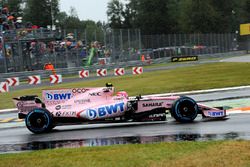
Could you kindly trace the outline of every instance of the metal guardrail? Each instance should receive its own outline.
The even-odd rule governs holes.
[[[91,72],[95,72],[97,69],[104,68],[108,70],[116,68],[122,68],[138,66],[144,66],[149,64],[147,62],[137,61],[130,61],[128,62],[121,62],[103,65],[94,65],[87,67],[80,67],[64,68],[60,68],[56,69],[56,73],[58,74],[65,75],[78,75],[78,71],[80,71],[83,69],[88,70]],[[10,73],[1,73],[0,76],[0,82],[5,82],[7,78],[15,77],[19,77],[19,79],[22,83],[22,81],[27,81],[27,77],[30,76],[36,75],[40,75],[42,79],[48,79],[50,74],[51,75],[52,75],[51,71],[39,70],[35,71],[16,72]],[[210,54],[204,55],[199,55],[199,59],[219,58],[224,58],[232,56],[237,56],[246,54],[246,51],[235,51],[233,52],[221,53],[209,55]],[[154,64],[166,63],[171,62],[171,57],[164,57],[162,58],[154,59],[153,58],[151,63]]]
[[[56,69],[56,73],[58,74],[65,75],[78,75],[78,71],[80,71],[83,69],[91,71],[89,72],[94,72],[98,69],[104,68],[108,70],[120,67],[126,68],[127,67],[138,66],[142,66],[147,64],[140,61],[132,61],[128,62],[125,62],[113,64],[99,65],[94,65],[87,67],[80,67],[64,68],[60,68]],[[22,72],[4,73],[0,74],[0,82],[2,82],[6,81],[7,78],[15,77],[19,77],[19,81],[27,81],[27,78],[28,76],[39,75],[41,76],[41,79],[47,79],[50,77],[48,76],[53,74],[52,73],[51,71],[42,70],[38,70],[36,71],[28,71]],[[164,61],[164,59],[160,59],[162,60],[156,60],[159,61]]]

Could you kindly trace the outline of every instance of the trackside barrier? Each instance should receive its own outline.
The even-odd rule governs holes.
[[[36,76],[28,76],[28,84],[33,85],[41,84],[41,77],[38,75],[34,75]]]
[[[11,87],[15,86],[18,86],[20,84],[19,79],[18,77],[14,77],[10,78],[7,78],[6,82],[8,83],[8,86],[13,86]]]
[[[55,84],[62,83],[62,75],[50,75],[50,83]]]
[[[27,77],[30,76],[36,75],[40,75],[42,80],[43,79],[48,78],[49,75],[51,75],[51,71],[41,70],[37,70],[33,71],[25,71],[19,72],[1,73],[0,78],[0,82],[6,82],[6,79],[9,78],[15,77],[19,77],[20,82],[26,82],[27,84]],[[133,67],[146,65],[149,64],[145,62],[141,62],[141,60],[131,60],[133,61],[119,62],[115,63],[117,64],[99,65],[93,65],[89,67],[86,68],[91,71],[95,71],[100,68],[105,68],[109,70],[113,70],[115,68],[120,67],[127,68],[131,68]],[[241,50],[239,51],[235,51],[223,53],[207,54],[205,54],[199,55],[199,60],[204,60],[208,58],[225,58],[229,56],[239,56],[246,55],[246,51],[245,50]],[[82,67],[72,67],[68,68],[56,68],[57,75],[58,74],[67,75],[71,75],[78,74],[78,71],[82,71]],[[161,57],[157,58],[151,57],[152,64],[158,64],[162,63],[171,62],[171,57]]]
[[[17,86],[20,84],[19,79],[19,77],[13,77],[11,78],[7,78],[6,83],[8,84],[8,88],[7,89],[6,86],[2,86],[5,88],[1,91],[3,92],[7,92],[9,91],[9,87],[13,86]],[[31,85],[36,85],[41,84],[41,76],[39,75],[31,75],[33,76],[28,76],[28,84]],[[62,75],[49,75],[50,83],[55,84],[62,83]],[[114,68],[114,75],[117,76],[121,76],[125,75],[125,69],[123,68]],[[108,75],[107,69],[97,69],[96,72],[97,76],[102,77],[107,76],[107,73]],[[89,70],[84,70],[78,71],[79,77],[80,78],[88,78],[90,74],[89,75]],[[132,70],[132,72],[134,75],[143,73],[143,67],[133,67]],[[8,91],[6,90],[8,89]]]
[[[143,73],[143,67],[133,67],[132,70],[132,74],[134,75],[138,75]]]
[[[9,92],[9,86],[7,82],[0,82],[0,93],[4,93]]]
[[[85,78],[89,77],[89,70],[81,70],[83,71],[79,71],[79,78]]]
[[[116,76],[120,76],[125,75],[125,69],[123,68],[115,68],[114,71],[114,75]]]
[[[107,69],[97,69],[97,76],[102,77],[107,76]]]

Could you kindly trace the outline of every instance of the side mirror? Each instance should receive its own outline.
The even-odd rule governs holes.
[[[143,96],[140,95],[136,96],[136,98],[139,102],[139,100],[143,98],[141,97]]]

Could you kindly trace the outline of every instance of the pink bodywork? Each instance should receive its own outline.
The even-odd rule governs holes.
[[[152,110],[156,108],[164,108],[168,109],[171,108],[174,101],[180,98],[179,96],[170,96],[166,97],[154,97],[144,98],[139,101],[138,102],[138,108],[137,113],[144,112]]]
[[[99,88],[78,88],[70,89],[48,90],[44,90],[42,94],[43,99],[42,100],[45,104],[47,109],[52,113],[54,117],[74,117],[88,119],[88,120],[101,119],[115,117],[123,115],[127,109],[127,105],[128,99],[121,95],[113,96],[114,88],[110,87],[109,88],[105,87]]]
[[[78,118],[88,120],[98,120],[117,117],[124,116],[125,112],[130,109],[131,101],[137,101],[137,108],[133,113],[141,113],[149,111],[156,109],[161,108],[168,110],[172,109],[173,103],[181,97],[179,96],[153,97],[144,97],[137,100],[129,100],[127,93],[123,91],[116,94],[118,95],[114,95],[114,87],[99,87],[97,88],[79,88],[67,89],[47,90],[43,90],[42,95],[42,101],[45,105],[47,110],[56,118],[62,117],[69,118]],[[27,101],[18,100],[14,100],[19,112],[26,115],[33,109],[42,107],[42,103],[37,103],[33,100]],[[216,108],[212,108],[198,103],[199,110],[201,111],[204,117],[218,118],[226,116],[226,111]]]

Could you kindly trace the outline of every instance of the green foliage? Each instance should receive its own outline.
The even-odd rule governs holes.
[[[183,32],[194,33],[192,32],[200,33],[204,33],[215,32],[214,28],[216,27],[216,12],[212,5],[209,1],[191,0],[185,0],[187,1],[182,1],[180,4],[181,11],[181,16],[179,22],[179,24]]]
[[[30,22],[33,24],[44,27],[47,27],[47,25],[52,25],[52,18],[54,23],[56,18],[59,12],[59,0],[38,0],[40,1],[34,0],[27,0],[25,3],[24,15],[24,19],[26,22]]]
[[[122,23],[124,19],[123,12],[124,5],[118,0],[113,0],[109,2],[108,1],[108,5],[107,14],[110,21],[110,26],[113,28],[120,28],[122,27]]]
[[[114,0],[109,2],[109,6],[115,6],[115,4],[119,4],[120,6],[124,6],[124,8],[116,8],[116,10],[110,7],[108,14],[110,16],[115,16],[116,20],[112,19],[109,19],[112,28],[137,28],[141,29],[143,34],[158,34],[181,33],[227,33],[234,32],[239,29],[239,24],[249,22],[250,14],[250,0],[205,0],[207,1],[199,0],[129,0],[128,4],[124,5],[120,0]]]
[[[126,0],[125,3],[121,0],[110,0],[107,5],[107,15],[109,22],[109,26],[113,29],[122,29],[126,28],[141,29],[142,34],[160,34],[183,33],[233,33],[237,30],[239,30],[239,24],[250,22],[250,0],[199,0]],[[87,31],[92,33],[87,38],[89,39],[95,37],[96,40],[101,39],[103,35],[102,31],[107,29],[107,25],[102,22],[101,26],[96,23],[94,25],[87,20],[80,20],[76,12],[75,8],[72,7],[69,15],[67,13],[59,11],[59,6],[60,0],[1,0],[2,5],[9,7],[10,11],[16,12],[18,16],[22,16],[24,13],[24,22],[30,22],[37,25],[45,27],[48,25],[52,25],[52,18],[55,25],[64,29],[75,29],[82,30],[87,27],[89,27]],[[81,32],[82,37],[85,32]],[[23,5],[25,8],[21,9]]]
[[[249,23],[250,21],[250,0],[245,0],[243,3],[244,14],[243,15],[244,17],[241,23]]]
[[[22,15],[21,3],[22,5],[23,0],[2,0],[2,6],[6,6],[10,9],[8,10],[16,14],[17,18],[18,17]]]

